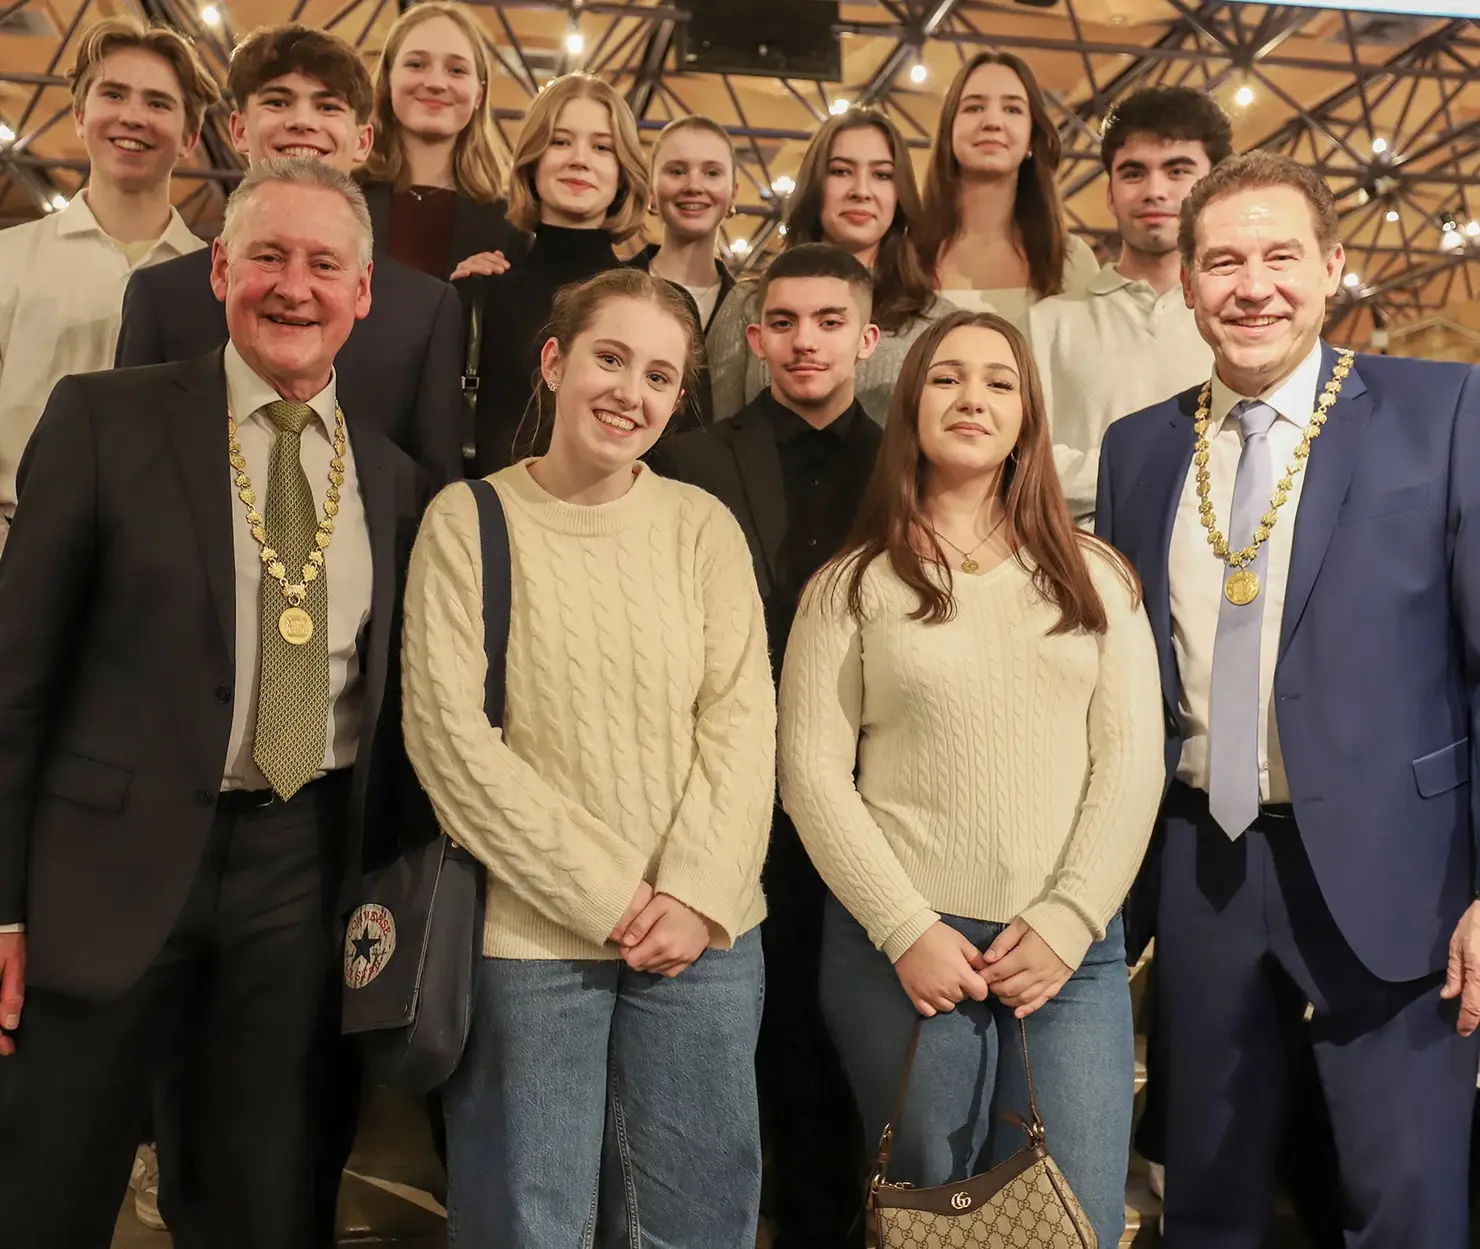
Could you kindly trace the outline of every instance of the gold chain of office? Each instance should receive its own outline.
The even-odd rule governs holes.
[[[1263,513],[1249,545],[1237,551],[1231,551],[1223,534],[1219,529],[1210,495],[1211,486],[1208,466],[1210,457],[1208,436],[1211,390],[1211,379],[1202,389],[1196,414],[1195,432],[1197,437],[1194,458],[1200,518],[1215,555],[1234,570],[1225,583],[1224,592],[1231,603],[1241,607],[1253,602],[1261,588],[1258,574],[1249,568],[1275,525],[1280,507],[1286,502],[1295,478],[1308,458],[1312,441],[1318,436],[1352,366],[1354,356],[1351,351],[1339,351],[1332,376],[1325,386],[1290,464],[1274,489],[1268,510]]]
[[[324,504],[324,516],[318,523],[313,549],[309,551],[298,582],[288,582],[286,568],[275,549],[268,544],[264,520],[256,508],[256,495],[246,469],[246,460],[237,436],[237,425],[228,406],[228,429],[229,461],[234,471],[239,500],[248,508],[246,516],[252,537],[258,544],[265,572],[280,584],[286,605],[278,620],[279,633],[290,645],[301,646],[311,639],[314,629],[312,618],[303,607],[310,584],[318,579],[324,564],[324,552],[330,544],[341,497],[339,490],[345,479],[344,457],[347,445],[342,409],[336,404],[333,443],[334,454],[330,461],[329,481]]]

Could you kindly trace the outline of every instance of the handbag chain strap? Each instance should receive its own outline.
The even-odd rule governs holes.
[[[873,1187],[887,1183],[887,1169],[892,1153],[894,1134],[894,1125],[900,1122],[922,1027],[924,1022],[923,1017],[916,1020],[906,1052],[900,1084],[889,1123],[885,1127],[881,1138],[873,1183]],[[1027,1122],[1014,1111],[1004,1111],[1000,1117],[1023,1129],[1034,1147],[1042,1146],[1045,1139],[1045,1128],[1040,1115],[1035,1093],[1025,1020],[1017,1020],[1028,1099],[1030,1118]]]

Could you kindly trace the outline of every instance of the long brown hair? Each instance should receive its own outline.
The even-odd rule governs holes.
[[[962,225],[960,202],[960,166],[953,148],[953,131],[962,96],[972,73],[985,64],[1001,64],[1017,73],[1028,99],[1031,126],[1028,157],[1019,165],[1013,215],[1014,225],[1029,267],[1029,284],[1039,298],[1061,293],[1068,237],[1055,175],[1063,153],[1059,135],[1048,114],[1045,98],[1028,64],[1012,53],[987,51],[978,54],[961,67],[944,98],[927,169],[924,190],[924,216],[916,237],[921,259],[933,275],[944,250],[959,237]]]
[[[873,109],[856,109],[824,121],[806,150],[785,215],[787,248],[804,243],[826,242],[822,229],[822,212],[828,169],[835,139],[843,132],[871,126],[883,135],[892,155],[897,201],[894,216],[879,246],[874,269],[874,322],[885,332],[896,332],[927,312],[936,299],[934,288],[913,244],[912,235],[921,221],[921,203],[907,144],[891,120]]]
[[[1106,609],[1087,566],[1084,550],[1088,546],[1113,564],[1133,596],[1140,596],[1136,574],[1116,551],[1074,526],[1057,476],[1043,394],[1027,339],[1008,321],[991,313],[954,312],[933,322],[912,345],[902,367],[876,465],[849,540],[830,568],[834,585],[846,579],[848,611],[858,620],[864,616],[863,581],[874,559],[886,555],[894,574],[916,594],[919,603],[909,618],[934,625],[954,617],[953,578],[947,558],[924,515],[923,498],[928,463],[921,449],[918,424],[920,404],[930,366],[946,337],[957,328],[974,327],[998,331],[1010,344],[1020,379],[1023,416],[1017,443],[1001,470],[999,483],[1007,542],[1015,560],[1030,571],[1034,588],[1060,612],[1050,635],[1079,630],[1102,634],[1108,625]]]
[[[399,185],[406,176],[400,124],[394,112],[391,96],[391,73],[404,41],[414,28],[435,17],[446,17],[456,25],[470,44],[475,72],[483,97],[455,142],[452,163],[456,191],[480,203],[492,203],[501,196],[508,155],[496,128],[488,95],[494,71],[485,36],[463,5],[433,0],[425,0],[406,10],[390,29],[374,77],[373,148],[361,173],[365,181]]]

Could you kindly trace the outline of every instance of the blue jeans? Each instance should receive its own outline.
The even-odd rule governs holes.
[[[1036,1096],[1047,1134],[1047,1146],[1088,1216],[1101,1246],[1116,1246],[1124,1230],[1124,1199],[1132,1116],[1134,1065],[1133,1026],[1121,922],[1118,916],[1062,991],[1027,1020]],[[1003,1110],[1029,1114],[1017,1025],[1011,1010],[992,997],[985,1004],[969,1001],[924,1023],[901,1120],[897,1124],[889,1180],[934,1187],[965,1179],[1007,1159],[1027,1143],[1021,1130],[997,1119]],[[829,899],[824,925],[821,983],[822,1004],[860,1108],[871,1156],[892,1113],[910,1033],[918,1017],[886,955],[873,947],[865,932],[835,899]],[[944,921],[984,950],[1006,925],[947,916]]]
[[[636,1249],[754,1249],[760,1194],[760,1144],[754,1062],[763,998],[763,968],[759,932],[753,929],[726,951],[710,950],[675,979],[634,972],[618,961],[484,959],[479,970],[471,1035],[460,1066],[443,1090],[448,1142],[448,1249],[590,1249],[596,1236],[598,1199],[603,1189],[618,1197],[613,1210],[602,1204],[603,1243]],[[604,1140],[616,1167],[603,1178]]]

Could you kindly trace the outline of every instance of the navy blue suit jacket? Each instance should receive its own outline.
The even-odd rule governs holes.
[[[1391,982],[1419,978],[1443,966],[1452,931],[1476,892],[1477,819],[1475,774],[1480,731],[1480,370],[1463,365],[1359,355],[1310,454],[1298,509],[1273,691],[1279,739],[1300,835],[1326,902],[1348,946],[1374,975]],[[1182,747],[1177,717],[1179,681],[1171,640],[1169,552],[1175,513],[1193,454],[1196,389],[1113,423],[1102,444],[1096,531],[1130,557],[1140,575],[1159,651],[1168,727],[1168,774],[1173,776]],[[1322,380],[1330,378],[1335,354],[1325,347]]]

